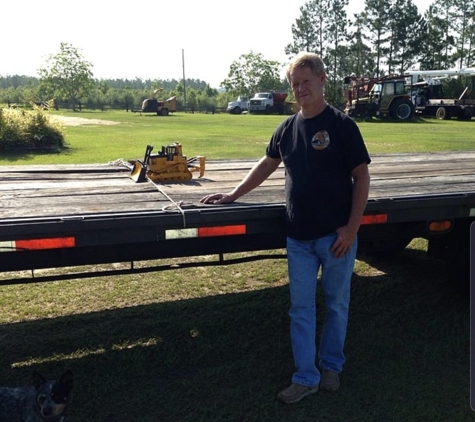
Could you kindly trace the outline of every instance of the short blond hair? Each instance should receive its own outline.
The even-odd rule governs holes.
[[[292,59],[287,68],[286,72],[286,76],[289,83],[291,82],[290,77],[291,74],[294,69],[300,66],[310,68],[313,73],[318,76],[325,73],[325,66],[323,61],[320,56],[314,53],[305,52],[301,52],[296,56]]]

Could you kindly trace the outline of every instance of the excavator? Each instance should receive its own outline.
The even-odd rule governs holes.
[[[198,156],[188,159],[182,152],[182,145],[177,142],[167,146],[162,146],[161,151],[152,155],[153,146],[147,145],[143,161],[137,159],[134,163],[129,177],[137,183],[143,182],[149,180],[153,182],[182,182],[191,180],[194,172],[199,172],[199,178],[203,177],[205,170],[205,156]]]

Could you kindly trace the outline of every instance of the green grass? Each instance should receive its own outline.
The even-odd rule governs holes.
[[[74,400],[67,416],[67,422],[354,422],[474,421],[475,417],[469,406],[470,321],[468,296],[461,295],[448,281],[443,263],[425,255],[426,241],[414,240],[406,250],[389,260],[377,260],[361,256],[355,267],[346,353],[347,359],[338,393],[320,393],[292,406],[279,405],[274,395],[289,383],[293,368],[289,336],[287,266],[283,259],[215,267],[203,266],[120,276],[104,276],[66,281],[0,286],[0,385],[26,385],[34,368],[53,378],[69,366],[75,374]],[[168,118],[109,112],[105,113],[75,113],[83,117],[123,121],[115,126],[92,125],[66,128],[69,149],[60,154],[2,156],[0,164],[89,163],[141,156],[148,142],[157,147],[180,140],[187,155],[204,154],[212,159],[260,157],[274,128],[282,116],[174,115]],[[426,121],[406,124],[358,122],[372,153],[474,149],[474,122]],[[168,264],[179,267],[180,260],[135,263],[135,267]],[[317,310],[321,322],[323,303],[319,293]],[[61,273],[60,269],[37,271],[42,275]],[[98,268],[122,269],[123,263]],[[208,260],[216,257],[197,257],[190,260]],[[0,273],[0,280],[13,275]]]
[[[193,269],[176,269],[166,272],[0,287],[0,336],[2,344],[0,374],[3,384],[25,383],[34,367],[51,376],[70,366],[76,376],[75,397],[68,415],[68,422],[141,421],[225,422],[246,421],[258,422],[435,421],[471,421],[475,418],[469,407],[469,305],[447,282],[442,263],[424,255],[425,242],[417,241],[391,261],[358,260],[355,270],[346,353],[348,360],[341,378],[342,386],[338,393],[320,393],[292,406],[281,405],[275,401],[275,394],[289,382],[293,367],[288,333],[289,322],[287,313],[289,302],[285,259],[217,267],[200,267]],[[318,313],[321,321],[323,306],[320,293],[318,297]]]
[[[178,113],[165,117],[148,114],[141,115],[124,111],[90,112],[73,112],[63,111],[51,113],[69,117],[79,117],[89,119],[98,119],[116,122],[115,126],[95,124],[76,126],[64,126],[67,149],[59,153],[47,153],[13,152],[0,156],[0,165],[24,164],[104,163],[121,158],[126,159],[140,158],[144,155],[146,144],[152,144],[157,151],[163,145],[179,142],[183,145],[183,151],[186,156],[204,155],[210,160],[222,159],[259,158],[265,153],[265,149],[274,129],[286,116],[280,116],[209,114],[192,114]],[[463,150],[473,149],[475,145],[475,121],[440,121],[433,119],[420,119],[410,123],[394,123],[375,120],[369,122],[359,120],[358,124],[371,154],[386,153]]]

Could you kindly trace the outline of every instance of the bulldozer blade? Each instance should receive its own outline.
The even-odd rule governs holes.
[[[200,156],[199,159],[199,169],[200,171],[199,178],[203,177],[205,170],[205,158],[204,156]]]
[[[197,156],[188,160],[188,169],[192,172],[198,171],[200,172],[198,177],[200,178],[204,175],[205,169],[205,162],[206,160],[204,156]],[[199,161],[199,165],[197,165],[193,164],[198,160]]]
[[[147,180],[147,169],[151,153],[153,149],[153,146],[147,145],[143,162],[137,160],[134,164],[133,168],[129,177],[137,183],[143,182]]]
[[[147,169],[146,168],[140,160],[137,160],[134,164],[133,168],[130,175],[130,178],[137,183],[143,182],[146,181],[146,173]]]

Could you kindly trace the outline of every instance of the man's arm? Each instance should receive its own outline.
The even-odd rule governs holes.
[[[218,193],[207,195],[200,200],[201,203],[205,203],[220,204],[231,203],[260,185],[263,182],[275,171],[281,162],[281,160],[268,157],[269,156],[263,156],[236,187],[230,193]]]
[[[331,246],[331,250],[337,258],[347,253],[356,238],[361,222],[368,198],[370,181],[370,176],[367,163],[363,163],[355,168],[351,173],[354,182],[353,191],[352,206],[350,216],[347,225],[336,230],[338,235],[335,243]]]

